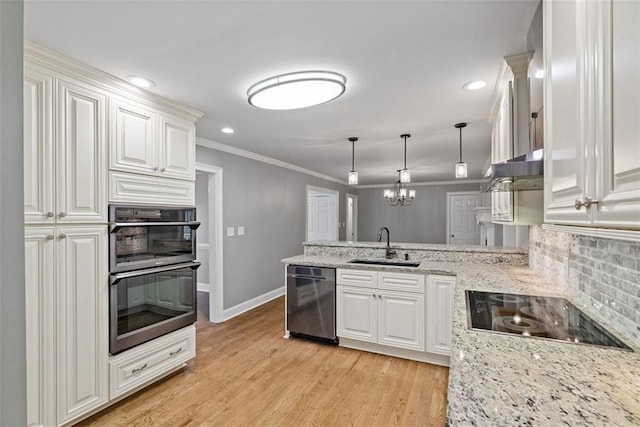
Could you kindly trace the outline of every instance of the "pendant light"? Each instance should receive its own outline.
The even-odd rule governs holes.
[[[347,139],[352,142],[352,166],[351,170],[348,174],[348,184],[351,185],[357,185],[358,183],[358,174],[355,170],[354,166],[355,148],[355,142],[359,140],[358,139],[357,137],[351,137]]]
[[[400,172],[400,182],[403,183],[407,183],[411,182],[411,178],[409,169],[407,169],[406,162],[406,150],[407,138],[411,136],[410,134],[402,134],[401,136],[404,140],[404,167]]]
[[[462,122],[461,123],[457,123],[453,126],[460,130],[459,155],[460,153],[459,162],[455,166],[455,178],[467,178],[467,165],[462,159],[462,129],[467,126],[468,123]]]

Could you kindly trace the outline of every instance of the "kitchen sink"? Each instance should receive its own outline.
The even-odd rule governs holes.
[[[351,263],[358,264],[377,265],[392,266],[411,267],[417,267],[421,264],[418,262],[413,262],[397,260],[379,259],[355,259],[348,262]]]

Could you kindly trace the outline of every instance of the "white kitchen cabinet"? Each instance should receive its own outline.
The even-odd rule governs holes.
[[[65,423],[107,402],[109,398],[108,373],[108,309],[109,293],[107,265],[107,226],[70,226],[57,228],[56,242],[57,288],[57,306],[55,320],[57,327],[56,347],[57,363],[57,416],[59,424]]]
[[[195,130],[193,122],[168,115],[160,110],[147,105],[130,100],[124,100],[117,97],[110,97],[110,170],[178,179],[195,180]]]
[[[511,136],[511,112],[512,94],[511,85],[510,81],[502,86],[502,96],[499,103],[498,112],[492,127],[491,136],[491,159],[492,163],[502,162],[513,158],[513,150]],[[510,222],[514,221],[513,202],[514,195],[512,191],[491,192],[492,221],[497,222]],[[509,78],[513,78],[512,73]]]
[[[544,7],[545,39],[545,223],[632,229],[640,229],[640,73],[640,53],[637,48],[640,42],[640,4],[633,2],[605,0],[597,2],[550,2]]]
[[[364,270],[337,269],[336,319],[338,336],[388,346],[412,350],[425,351],[424,311],[424,275],[419,274]]]
[[[426,347],[428,352],[446,355],[450,355],[451,347],[451,339],[454,291],[456,278],[452,276],[427,275],[427,289],[426,287],[427,305],[427,343]]]
[[[65,223],[86,223],[107,222],[106,187],[105,95],[83,83],[69,78],[61,78],[36,66],[28,64],[25,68],[24,103],[25,114],[24,123],[24,154],[25,224]]]
[[[27,382],[27,425],[56,425],[55,388],[56,367],[54,358],[49,356],[56,352],[55,309],[56,290],[54,277],[55,265],[54,256],[56,252],[55,233],[55,227],[25,228],[25,263],[28,267],[25,272],[26,326]]]

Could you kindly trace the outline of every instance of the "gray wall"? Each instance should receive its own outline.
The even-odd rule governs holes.
[[[418,243],[446,243],[446,193],[457,191],[478,191],[481,184],[455,184],[451,185],[425,186],[413,186],[416,191],[416,198],[411,206],[405,207],[388,206],[383,196],[383,188],[373,188],[359,189],[358,204],[358,240],[363,241],[375,241],[380,227],[385,226],[390,229],[391,240],[395,242]]]
[[[284,267],[280,259],[304,253],[302,243],[306,237],[306,184],[339,191],[339,222],[346,221],[345,215],[346,192],[358,194],[354,188],[299,172],[197,145],[196,156],[198,162],[223,168],[223,228],[245,226],[245,236],[224,237],[224,308],[229,308],[283,286],[284,282]],[[340,226],[340,239],[344,239],[346,229]]]
[[[195,194],[197,213],[197,220],[201,222],[201,226],[197,230],[197,245],[209,244],[208,202],[208,174],[203,174],[197,173],[196,178]],[[209,284],[209,268],[208,257],[209,251],[214,248],[210,248],[207,250],[197,249],[198,260],[202,263],[200,268],[197,271],[197,278],[199,283]]]
[[[23,43],[23,1],[0,1],[0,26],[2,33],[0,41],[0,237],[2,244],[0,248],[0,426],[26,426],[26,377],[24,265],[23,188]]]

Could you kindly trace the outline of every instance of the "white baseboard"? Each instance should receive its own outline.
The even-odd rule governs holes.
[[[285,288],[283,285],[282,287],[275,289],[264,294],[224,310],[223,315],[223,321],[225,321],[244,313],[270,301],[284,295]]]
[[[207,283],[198,282],[197,285],[197,291],[200,292],[204,292],[209,293],[210,291],[210,285]]]

